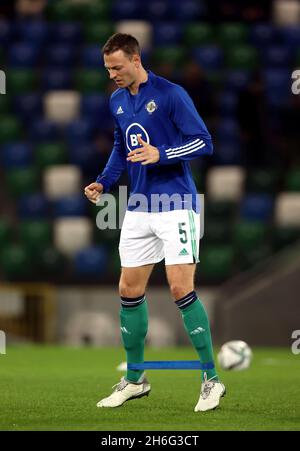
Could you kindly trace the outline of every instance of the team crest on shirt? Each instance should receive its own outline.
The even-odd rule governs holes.
[[[158,107],[155,102],[156,101],[152,100],[151,101],[147,103],[145,107],[149,114],[152,114]]]

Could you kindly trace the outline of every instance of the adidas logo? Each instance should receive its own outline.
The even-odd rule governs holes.
[[[181,256],[185,256],[189,255],[189,254],[185,248],[184,247],[178,255]]]
[[[201,327],[197,327],[197,328],[190,332],[190,335],[194,335],[199,334],[206,331],[205,330],[205,329]]]
[[[121,105],[120,107],[119,105],[119,107],[116,114],[123,114],[124,112]]]
[[[123,333],[127,334],[131,334],[132,333],[128,331],[126,327],[122,327],[120,328]]]

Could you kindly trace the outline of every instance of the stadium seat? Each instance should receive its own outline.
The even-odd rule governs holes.
[[[3,249],[3,248],[7,243],[11,235],[10,230],[11,232],[11,228],[9,223],[8,220],[4,219],[5,218],[0,218],[0,248]]]
[[[39,56],[39,51],[38,47],[34,44],[28,43],[17,43],[12,45],[9,49],[8,56],[8,63],[11,68],[33,68],[37,65]]]
[[[240,132],[239,125],[237,119],[233,118],[222,118],[217,126],[216,131],[216,136],[219,143],[222,144],[229,141],[231,143],[239,143],[240,139]]]
[[[295,191],[300,193],[300,168],[296,168],[292,170],[286,175],[285,182],[285,189],[288,191]]]
[[[273,42],[274,42],[275,38],[275,29],[273,24],[267,23],[254,23],[251,27],[249,33],[249,41],[259,49],[266,47]]]
[[[11,98],[7,93],[4,95],[0,95],[0,114],[1,116],[7,114],[9,114],[11,109]]]
[[[283,192],[278,195],[276,199],[275,210],[275,221],[276,225],[281,226],[296,227],[300,227],[300,193]]]
[[[214,222],[218,222],[227,226],[231,227],[234,221],[237,214],[237,204],[235,201],[221,200],[211,200],[209,199],[205,201],[205,221]]]
[[[64,1],[50,1],[48,3],[46,12],[49,19],[55,22],[57,21],[60,22],[70,22],[77,19],[77,9],[71,4]]]
[[[61,69],[45,68],[45,69],[42,75],[42,86],[43,90],[47,91],[64,90],[68,90],[73,88],[73,83],[72,74],[69,68]]]
[[[202,66],[205,71],[215,71],[220,70],[223,66],[224,60],[224,56],[221,48],[215,45],[208,45],[204,46],[196,47],[192,50],[192,55],[196,62]]]
[[[142,6],[140,1],[138,0],[115,0],[112,7],[112,18],[116,21],[118,21],[126,19],[137,19],[141,18],[142,14]]]
[[[182,38],[182,27],[177,22],[173,22],[167,21],[169,22],[163,22],[157,23],[155,27],[155,31],[153,35],[153,44],[155,47],[172,46],[180,45]]]
[[[232,240],[232,225],[231,221],[224,222],[219,219],[210,219],[209,216],[205,216],[204,237],[205,243],[216,245],[219,244],[230,244]]]
[[[52,91],[44,95],[44,108],[45,118],[55,123],[60,125],[64,125],[68,124],[77,119],[79,115],[80,103],[80,94],[75,91]]]
[[[296,49],[300,47],[300,33],[299,24],[294,26],[282,27],[280,29],[280,35],[283,42],[288,48],[297,50]]]
[[[68,155],[68,159],[69,163],[80,167],[81,171],[87,176],[91,179],[99,174],[104,165],[106,158],[101,155],[94,144],[82,143],[80,144],[73,144],[69,146]]]
[[[254,193],[249,193],[245,195],[241,202],[240,209],[241,218],[251,221],[251,220],[264,221],[268,221],[272,219],[274,203],[274,200],[272,195],[265,193],[256,194]]]
[[[102,70],[79,70],[75,75],[75,88],[82,93],[88,94],[99,93],[103,93],[108,85],[109,79],[108,75],[104,69]]]
[[[84,5],[84,9],[81,17],[86,23],[97,21],[102,22],[106,22],[109,20],[111,11],[111,1],[109,0],[103,0],[100,2],[96,2],[88,3]]]
[[[288,68],[283,68],[277,69],[269,69],[265,71],[263,75],[265,86],[266,93],[269,104],[273,107],[279,107],[285,104],[290,95],[291,83],[291,74]]]
[[[217,31],[218,41],[220,46],[225,47],[230,47],[234,46],[238,42],[239,44],[243,44],[246,42],[248,35],[248,29],[246,24],[240,23],[224,23],[219,26]]]
[[[57,165],[61,165],[65,164],[67,159],[67,155],[66,148],[64,144],[59,142],[52,142],[48,143],[41,143],[36,146],[35,155],[35,160],[38,168],[43,170],[49,166]]]
[[[172,11],[172,15],[178,22],[186,21],[187,23],[192,20],[201,20],[201,17],[205,14],[206,10],[205,4],[198,0],[186,0],[183,2],[180,0],[175,1],[171,1]]]
[[[208,172],[206,180],[207,180],[207,193],[210,200],[224,200],[239,201],[242,195],[244,186],[245,173],[244,169],[238,166],[228,166],[224,167],[212,167]]]
[[[286,246],[293,245],[296,241],[300,240],[300,226],[282,226],[276,225],[273,230],[272,237],[273,247],[274,251],[278,251],[282,249]]]
[[[21,139],[22,139],[22,132],[21,125],[15,116],[11,115],[3,115],[1,116],[0,117],[0,145],[3,144],[7,143],[11,141],[17,141]]]
[[[233,274],[234,252],[232,246],[228,245],[208,245],[204,247],[201,252],[199,269],[200,277],[200,282],[204,278],[203,283],[208,282],[216,283],[221,282],[225,280]]]
[[[221,116],[229,117],[231,116],[235,116],[237,109],[238,98],[236,93],[232,91],[227,91],[227,90],[220,93],[218,99],[218,111]]]
[[[232,90],[237,92],[241,90],[246,87],[250,79],[250,76],[249,71],[241,70],[228,70],[225,74],[225,78],[224,85],[225,89]]]
[[[57,67],[58,68],[67,68],[74,65],[76,61],[76,49],[73,45],[60,44],[56,44],[48,47],[46,50],[44,58],[46,64],[53,68]]]
[[[216,145],[215,151],[212,156],[212,163],[217,166],[226,165],[232,166],[239,165],[243,165],[243,151],[241,145],[237,139],[230,140],[226,139],[223,144],[220,140]]]
[[[51,42],[58,42],[66,44],[81,44],[82,32],[80,23],[70,22],[51,24],[50,30],[51,36]]]
[[[75,144],[79,142],[89,142],[93,135],[94,130],[93,125],[90,120],[82,118],[74,121],[67,125],[66,130],[66,137],[70,145]],[[96,121],[99,121],[99,118],[95,118]]]
[[[19,236],[23,244],[29,251],[33,252],[40,251],[46,247],[50,246],[52,238],[51,226],[49,222],[44,220],[24,220],[19,225]]]
[[[58,277],[62,276],[66,272],[66,268],[68,263],[62,253],[60,253],[55,247],[50,246],[40,249],[37,253],[38,270],[41,275],[47,278],[47,280],[51,277]]]
[[[2,149],[1,162],[4,168],[7,169],[26,167],[32,163],[32,149],[29,143],[17,142],[12,142],[4,145]]]
[[[279,178],[278,171],[270,169],[258,169],[249,171],[247,175],[246,186],[247,191],[255,193],[272,193],[277,192],[278,188]]]
[[[86,218],[61,218],[54,221],[54,238],[55,246],[62,254],[67,256],[71,256],[75,254],[79,251],[90,246],[92,242],[92,226],[91,221]]]
[[[20,116],[23,121],[28,122],[42,115],[42,98],[41,94],[37,93],[29,93],[20,95],[14,97],[13,104],[13,108],[16,115]]]
[[[273,21],[276,25],[283,26],[288,26],[292,25],[299,26],[300,8],[300,3],[296,0],[288,0],[290,1],[282,0],[277,0],[274,2],[273,13]]]
[[[280,45],[272,45],[262,50],[262,59],[263,65],[269,69],[279,67],[277,68],[286,67],[290,67],[293,61],[293,53],[291,49],[286,46]]]
[[[59,128],[51,121],[42,118],[38,118],[32,122],[29,126],[29,132],[31,140],[35,142],[46,142],[58,140],[60,136]]]
[[[97,22],[91,22],[86,24],[84,28],[84,37],[85,43],[90,44],[97,44],[99,47],[99,52],[102,47],[110,36],[115,32],[114,24],[111,22],[101,22],[95,21]]]
[[[11,169],[6,172],[6,183],[8,190],[10,194],[16,197],[20,197],[24,194],[32,193],[38,190],[38,175],[34,168],[35,167],[25,167],[27,168]]]
[[[55,218],[68,217],[84,217],[87,213],[87,204],[85,196],[82,194],[76,194],[71,195],[64,195],[55,200],[53,204],[53,214]]]
[[[171,64],[175,66],[181,67],[181,66],[184,62],[186,57],[186,53],[184,48],[177,46],[179,47],[166,46],[168,47],[158,47],[153,50],[152,54],[153,62],[156,64],[163,62],[167,64]]]
[[[143,4],[143,8],[145,16],[146,19],[153,23],[160,20],[166,20],[170,18],[171,13],[172,9],[170,3],[162,0],[153,0],[150,2],[146,2]]]
[[[7,91],[12,95],[24,94],[26,93],[35,92],[38,86],[36,73],[34,71],[27,69],[9,69],[7,72]]]
[[[33,268],[32,255],[26,248],[20,244],[7,244],[1,251],[0,255],[2,271],[6,279],[11,280],[16,280],[33,274],[34,266]]]
[[[18,31],[19,36],[21,41],[26,42],[30,42],[40,47],[47,41],[48,33],[48,26],[47,22],[40,20],[30,20],[26,21],[22,21],[17,25]]]
[[[116,23],[116,32],[121,33],[130,34],[136,37],[138,41],[143,52],[148,51],[151,49],[153,38],[153,33],[152,26],[149,22],[141,20],[128,20],[124,21]]]
[[[18,199],[17,208],[18,217],[24,219],[43,219],[47,217],[49,213],[49,206],[48,201],[44,194],[39,192],[36,192],[31,194],[26,195],[26,194],[23,195]]]
[[[0,42],[1,46],[3,46],[7,44],[11,39],[12,35],[12,24],[8,21],[6,21],[1,18],[0,21]]]
[[[45,170],[43,174],[44,188],[45,193],[48,198],[52,200],[58,199],[70,195],[75,195],[81,192],[81,174],[80,170],[76,166],[70,165],[58,165],[49,167]]]
[[[214,40],[214,31],[212,25],[206,23],[192,22],[186,24],[184,34],[184,39],[185,45],[191,48],[194,47],[200,47],[200,46],[212,44]]]
[[[104,64],[103,62],[103,58],[100,50],[99,45],[95,44],[93,45],[89,45],[84,47],[81,53],[81,66],[84,66],[84,68],[91,69],[102,69]]]
[[[257,51],[254,47],[247,45],[237,44],[232,46],[227,49],[226,56],[226,64],[229,69],[234,70],[236,69],[241,70],[245,70],[250,71],[256,69],[259,61]]]
[[[257,221],[249,221],[243,220],[235,224],[234,228],[233,239],[233,243],[237,251],[238,250],[249,251],[262,243],[267,240],[268,236],[268,228],[263,222]]]
[[[104,277],[108,267],[108,253],[105,246],[99,246],[99,245],[83,249],[77,253],[74,258],[74,265],[75,271],[78,276],[87,276],[100,278]]]
[[[81,115],[87,118],[94,119],[96,116],[102,120],[103,117],[110,114],[108,98],[102,94],[89,94],[81,96],[81,106],[80,111]]]

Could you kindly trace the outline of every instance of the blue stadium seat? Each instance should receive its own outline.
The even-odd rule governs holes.
[[[285,104],[289,98],[290,94],[291,84],[291,75],[289,69],[270,69],[265,71],[263,75],[265,86],[267,98],[269,105],[276,108],[281,106]]]
[[[108,267],[108,261],[109,257],[107,249],[103,246],[97,245],[99,246],[92,246],[88,248],[82,250],[77,253],[74,258],[74,267],[77,275],[84,276],[88,276],[100,278],[102,276],[104,276]]]
[[[228,119],[222,118],[222,119],[218,125],[216,131],[216,136],[218,140],[219,143],[222,144],[225,142],[239,143],[239,136],[240,132],[238,122],[233,118]]]
[[[224,60],[224,56],[222,51],[220,47],[212,45],[204,46],[194,48],[192,52],[193,56],[197,63],[201,65],[204,70],[218,70],[222,68]]]
[[[299,25],[297,25],[292,26],[280,27],[280,36],[285,45],[289,47],[294,49],[299,48],[300,44],[300,30]]]
[[[59,130],[57,126],[52,122],[48,120],[42,118],[38,118],[30,124],[30,129],[29,131],[31,139],[36,142],[45,142],[59,140],[60,136]]]
[[[63,90],[72,89],[72,77],[71,73],[69,69],[61,69],[45,68],[42,78],[42,86],[45,91],[51,90]]]
[[[87,68],[93,69],[102,68],[104,64],[103,62],[103,58],[100,50],[99,45],[91,45],[83,48],[81,55],[81,65]]]
[[[47,217],[49,213],[49,204],[47,199],[43,193],[37,193],[39,192],[31,194],[22,196],[18,201],[17,208],[18,216],[23,219],[41,219]]]
[[[153,0],[148,2],[148,1],[143,4],[143,10],[145,10],[145,18],[153,22],[157,21],[158,20],[169,20],[172,15],[172,8],[173,10],[171,3],[164,0]]]
[[[247,71],[243,70],[230,70],[226,73],[225,78],[224,85],[225,89],[233,90],[234,91],[238,91],[246,87],[250,79],[251,74]]]
[[[143,8],[139,0],[116,0],[113,5],[112,10],[112,18],[116,21],[127,19],[141,19],[142,15]]]
[[[219,94],[218,101],[218,111],[221,116],[233,116],[236,114],[237,108],[237,104],[238,98],[236,93],[232,91],[224,91]]]
[[[22,94],[24,95],[15,96],[13,102],[13,107],[15,114],[21,116],[22,120],[26,122],[28,121],[32,121],[32,119],[42,115],[42,98],[41,94],[35,93]]]
[[[68,67],[74,65],[76,58],[76,54],[75,47],[71,45],[65,44],[56,44],[48,47],[45,53],[45,60],[50,67]]]
[[[271,219],[273,214],[274,200],[272,195],[266,194],[253,194],[249,193],[242,199],[240,207],[240,213],[242,218],[248,220],[252,220],[267,221]]]
[[[18,24],[18,33],[21,40],[34,43],[37,45],[42,45],[46,42],[48,35],[48,25],[45,21],[37,20],[32,20],[30,21],[23,21]]]
[[[221,143],[216,143],[214,153],[212,156],[212,161],[213,165],[243,165],[243,156],[241,148],[240,143],[236,142],[227,142],[223,143],[219,142]]]
[[[38,47],[34,44],[30,43],[17,43],[12,45],[9,49],[8,56],[8,60],[10,67],[17,68],[30,68],[36,66],[38,62],[39,55],[39,51]]]
[[[261,62],[262,60],[263,65],[269,69],[279,67],[277,68],[291,67],[293,54],[292,49],[286,46],[280,45],[273,45],[264,49],[263,48]]]
[[[17,142],[6,144],[2,147],[1,157],[1,163],[5,169],[20,168],[27,166],[31,164],[33,159],[33,154],[32,147],[27,143]]]
[[[0,44],[2,45],[6,44],[11,40],[13,32],[12,33],[12,28],[11,24],[7,21],[3,20],[0,19]]]
[[[107,159],[106,157],[101,155],[94,144],[84,143],[74,144],[69,146],[69,162],[79,167],[85,175],[94,177],[94,176],[99,174]]]
[[[184,2],[181,0],[171,0],[171,5],[173,17],[174,17],[181,22],[185,20],[191,21],[196,20],[200,18],[206,13],[206,8],[205,4],[198,0],[185,0]]]
[[[254,45],[259,48],[262,48],[271,44],[274,43],[275,39],[275,30],[273,25],[268,23],[257,23],[252,25],[250,29],[249,36],[250,42]]]
[[[153,36],[154,45],[159,46],[163,46],[180,44],[182,37],[182,28],[180,24],[176,22],[161,22],[155,24],[155,30]]]
[[[93,124],[89,120],[81,118],[76,120],[69,124],[66,128],[66,136],[70,144],[75,144],[79,142],[87,142],[92,139],[93,131]]]
[[[97,121],[101,116],[101,121],[104,116],[109,114],[110,110],[109,109],[109,104],[107,96],[100,94],[91,94],[89,95],[83,95],[81,99],[81,114],[87,118],[93,118],[97,117]]]
[[[55,218],[62,217],[81,217],[86,215],[87,209],[87,203],[85,197],[82,195],[74,195],[63,197],[53,202],[53,214]]]
[[[82,32],[81,25],[78,23],[69,22],[67,23],[57,23],[52,25],[51,32],[51,41],[55,42],[59,42],[62,44],[81,44]]]

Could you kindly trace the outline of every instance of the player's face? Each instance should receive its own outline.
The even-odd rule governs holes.
[[[104,55],[104,64],[109,73],[110,78],[116,83],[118,87],[123,88],[129,87],[131,85],[135,82],[137,75],[137,70],[140,65],[140,59],[139,55],[134,55],[130,57],[123,52],[121,49],[111,54]]]

